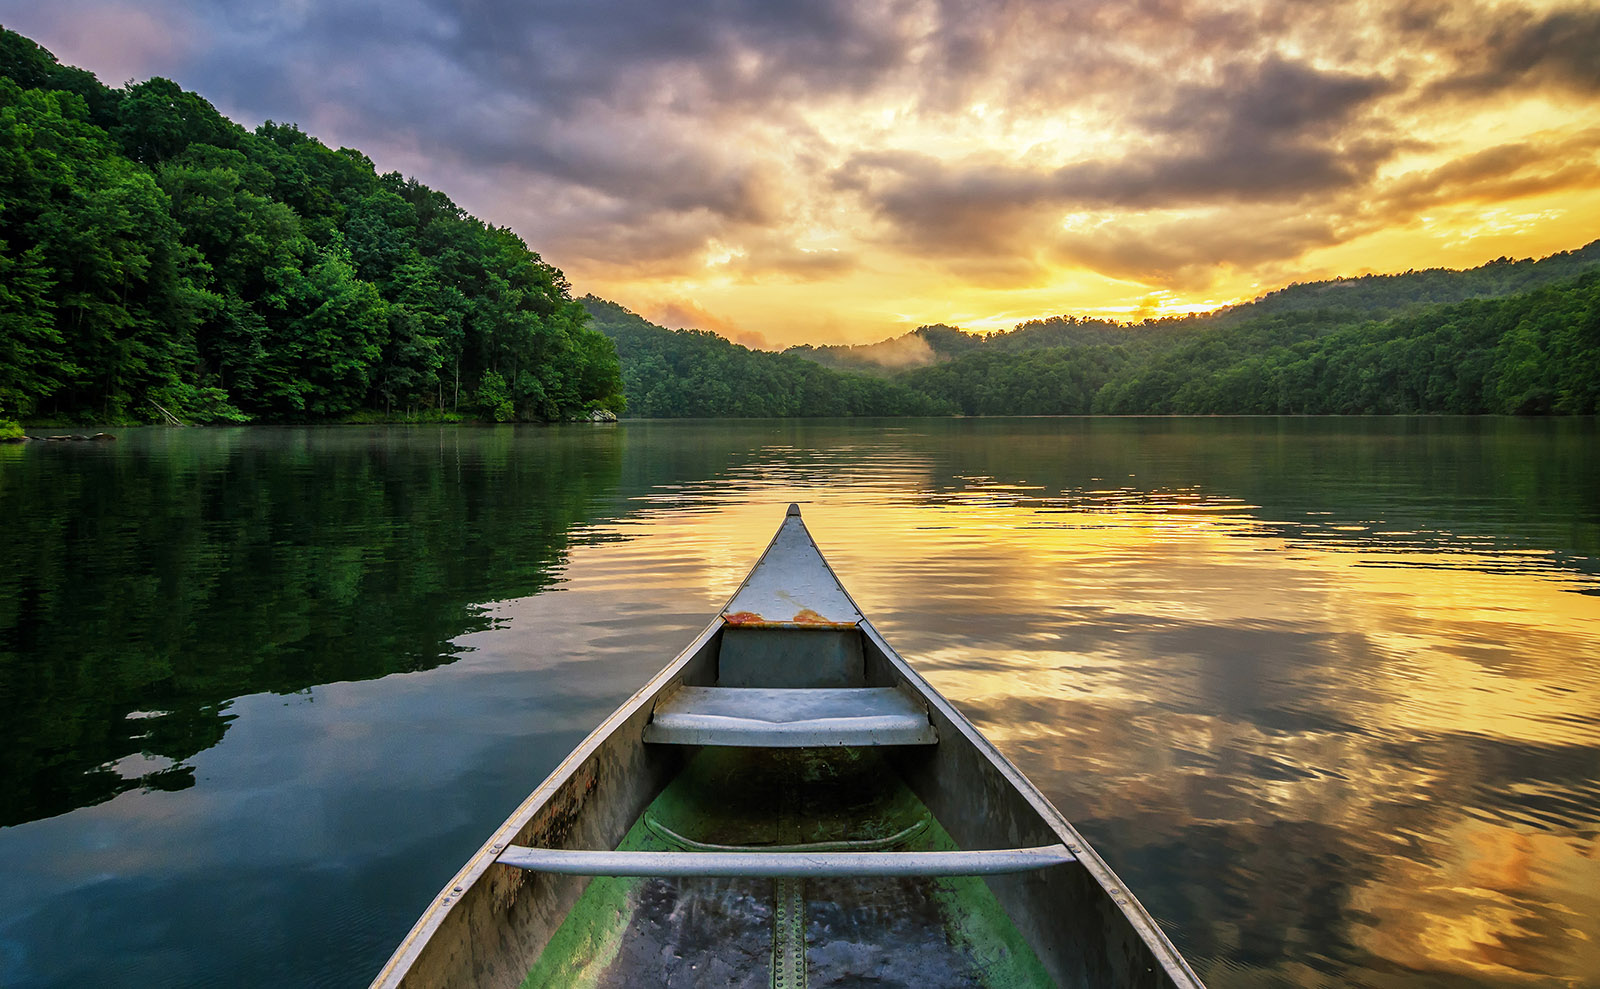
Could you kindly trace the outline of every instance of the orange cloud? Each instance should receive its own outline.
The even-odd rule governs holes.
[[[938,322],[988,329],[1054,313],[1135,312],[1152,296],[1169,312],[1250,298],[1294,280],[1545,255],[1593,241],[1600,208],[1600,12],[1574,0],[1383,0],[1353,4],[1008,0],[909,6],[885,0],[840,4],[629,0],[548,11],[513,0],[421,7],[400,18],[373,18],[354,0],[268,7],[59,0],[13,13],[9,25],[103,76],[167,74],[244,119],[304,121],[327,143],[363,148],[382,168],[404,168],[489,222],[511,226],[584,292],[645,306],[659,318],[771,344],[874,341]]]
[[[672,329],[692,329],[709,330],[750,349],[772,349],[763,334],[743,329],[733,322],[720,317],[688,298],[678,298],[659,301],[642,307],[640,313],[653,322]]]

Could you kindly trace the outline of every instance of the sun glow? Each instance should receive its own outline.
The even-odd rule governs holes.
[[[1353,135],[1339,155],[1361,155],[1360,140],[1392,143],[1362,185],[1307,199],[1185,197],[1158,186],[1102,203],[1095,188],[1129,186],[1144,164],[1207,154],[1190,136],[1177,143],[1104,101],[1017,101],[998,87],[980,88],[973,98],[951,109],[901,91],[810,101],[792,110],[804,133],[826,135],[809,164],[785,163],[789,178],[781,219],[755,236],[797,252],[816,249],[815,229],[825,229],[838,263],[826,271],[760,276],[769,252],[750,251],[740,277],[727,279],[731,239],[713,241],[704,267],[658,277],[620,272],[604,277],[593,290],[647,310],[656,299],[690,295],[729,325],[761,332],[773,345],[871,342],[934,322],[983,334],[1027,320],[1068,313],[1134,321],[1204,312],[1242,302],[1295,281],[1432,267],[1471,267],[1499,256],[1535,257],[1582,246],[1598,233],[1591,218],[1600,213],[1600,110],[1545,91],[1487,100],[1465,112],[1446,113],[1397,97],[1376,100],[1367,138]],[[581,282],[587,271],[581,262],[568,270]],[[1315,63],[1336,76],[1338,63]],[[1276,57],[1296,58],[1292,45]]]
[[[63,0],[17,13],[13,24],[105,78],[170,74],[243,121],[297,120],[332,146],[360,147],[381,166],[410,172],[487,220],[512,227],[575,286],[648,314],[691,299],[711,330],[787,344],[868,343],[932,322],[986,332],[1049,315],[1169,316],[1243,300],[1297,281],[1535,257],[1580,247],[1600,235],[1600,103],[1594,99],[1592,21],[1567,0],[1311,6],[1288,18],[1278,8],[1216,0],[1149,6],[1010,3],[982,13],[929,5],[852,4],[827,17],[671,8],[642,18],[535,17],[505,7],[503,30],[441,10],[418,36],[380,25],[358,50],[318,34],[316,19],[278,10],[246,23],[225,6],[172,12],[185,29],[153,45],[157,16],[120,0]],[[508,38],[541,53],[505,60]],[[138,28],[116,36],[87,26],[114,22]],[[262,44],[267,28],[293,34]]]

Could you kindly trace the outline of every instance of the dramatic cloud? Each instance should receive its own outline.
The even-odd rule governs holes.
[[[680,0],[572,4],[533,0],[299,0],[277,4],[206,0],[56,0],[6,14],[6,24],[114,83],[149,74],[168,75],[243,122],[294,121],[331,144],[362,147],[380,166],[414,174],[488,220],[511,225],[575,283],[642,311],[775,343],[871,341],[936,321],[993,329],[1020,318],[1069,311],[1116,313],[1247,298],[1287,280],[1547,253],[1593,240],[1600,201],[1600,11],[1580,3],[1408,0],[1313,3],[1302,0]]]
[[[1600,93],[1600,9],[1580,7],[1538,11],[1514,6],[1495,10],[1475,22],[1449,16],[1449,8],[1435,8],[1413,22],[1414,33],[1426,38],[1432,46],[1447,50],[1456,61],[1455,71],[1432,86],[1433,92],[1490,95],[1517,88],[1539,89],[1556,88],[1591,98]]]
[[[1600,129],[1592,128],[1557,136],[1537,135],[1528,140],[1494,146],[1462,155],[1426,172],[1411,174],[1379,188],[1374,200],[1388,213],[1413,214],[1440,202],[1502,202],[1550,192],[1569,192],[1600,187]]]

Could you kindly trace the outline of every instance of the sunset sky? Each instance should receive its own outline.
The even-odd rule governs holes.
[[[241,124],[283,120],[441,189],[479,218],[512,227],[574,284],[671,326],[706,327],[753,346],[872,341],[936,321],[987,331],[1058,312],[1129,317],[1216,308],[1299,280],[1547,255],[1600,237],[1600,7],[1579,3],[1071,0],[1067,2],[690,2],[553,3],[524,0],[304,0],[282,4],[189,0],[0,0],[0,21],[114,85],[159,74],[197,91]]]

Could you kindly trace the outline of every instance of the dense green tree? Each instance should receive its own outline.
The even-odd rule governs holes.
[[[93,409],[99,416],[116,418],[141,407],[150,391],[176,382],[190,356],[196,298],[185,271],[194,259],[182,244],[166,198],[149,172],[120,155],[104,131],[89,122],[86,102],[68,91],[23,90],[10,79],[0,79],[0,234],[12,267],[35,289],[35,315],[47,307],[54,314],[54,333],[34,329],[23,367],[14,376],[34,382],[30,394],[17,400],[45,413],[65,405]]]
[[[113,90],[14,32],[0,30],[0,414],[87,420],[150,419],[160,410],[198,421],[325,419],[380,412],[557,420],[603,408],[643,416],[1169,413],[1443,413],[1594,414],[1600,394],[1600,242],[1539,261],[1498,260],[1468,271],[1433,270],[1296,285],[1219,313],[1127,323],[1072,316],[1035,320],[984,338],[939,323],[866,347],[800,347],[781,355],[748,350],[708,332],[664,330],[602,299],[573,300],[565,277],[510,231],[471,218],[445,194],[395,173],[381,174],[359,150],[329,148],[294,125],[268,122],[251,133],[228,120],[203,98],[159,77]]]
[[[359,408],[371,382],[371,373],[379,357],[388,317],[385,304],[373,286],[356,278],[348,261],[332,251],[314,250],[314,258],[306,267],[286,266],[273,271],[273,281],[263,303],[269,312],[261,412],[274,418],[329,417],[347,414]]]
[[[31,40],[14,32],[0,29],[0,76],[13,80],[20,88],[68,92],[85,101],[90,121],[105,129],[115,124],[120,97],[118,93],[101,85],[93,73],[74,67],[61,65],[52,54]]]
[[[170,80],[154,79],[112,91],[15,33],[0,30],[0,326],[8,332],[0,345],[0,413],[87,419],[139,419],[170,411],[197,421],[343,418],[364,409],[453,412],[490,372],[497,374],[516,417],[552,420],[623,405],[620,368],[610,340],[589,327],[564,278],[509,231],[482,224],[435,191],[395,174],[378,175],[370,159],[355,149],[330,149],[294,126],[269,122],[249,133]]]
[[[0,417],[30,415],[39,399],[47,397],[82,371],[68,361],[63,339],[56,325],[49,270],[42,260],[39,246],[21,256],[12,256],[4,242],[0,242]]]
[[[796,355],[753,351],[701,329],[674,331],[652,324],[617,304],[588,295],[581,301],[597,327],[612,339],[621,358],[628,414],[640,417],[886,416],[943,414],[953,410],[949,403],[896,383],[863,374],[835,371]]]
[[[220,147],[234,147],[244,134],[243,129],[224,118],[209,102],[169,80],[157,77],[128,87],[117,109],[117,123],[112,131],[128,158],[151,167],[178,156],[195,143]]]

